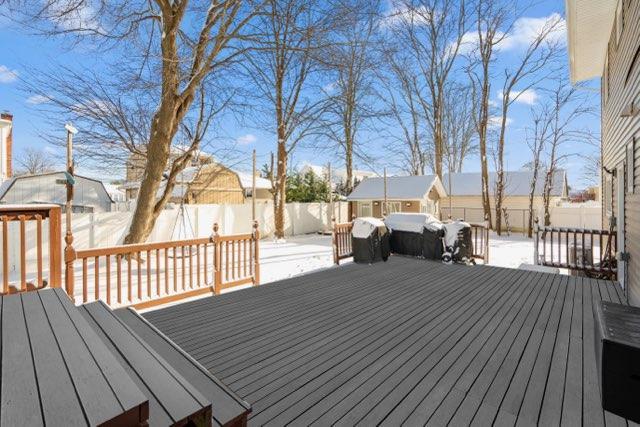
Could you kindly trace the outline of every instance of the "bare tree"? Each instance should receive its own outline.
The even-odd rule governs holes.
[[[289,155],[302,140],[318,131],[321,116],[326,107],[326,99],[316,96],[320,89],[312,90],[319,67],[316,55],[326,36],[326,31],[331,21],[331,17],[328,11],[322,11],[320,1],[290,0],[267,0],[265,13],[258,19],[257,26],[261,36],[257,50],[244,57],[247,72],[263,102],[258,106],[263,108],[263,115],[266,119],[264,126],[276,134],[277,140],[274,193],[275,238],[280,239],[284,237],[284,218],[286,198],[286,181]]]
[[[475,104],[471,99],[471,87],[452,82],[448,84],[445,90],[444,102],[445,110],[443,118],[443,143],[446,163],[449,173],[458,173],[462,171],[463,165],[466,158],[476,152],[477,148],[473,118],[475,117]]]
[[[48,0],[44,2],[16,0],[9,5],[12,15],[22,17],[24,23],[48,35],[61,35],[72,38],[79,43],[87,37],[104,49],[111,49],[117,65],[107,69],[100,80],[108,73],[125,78],[130,90],[147,87],[151,92],[143,103],[154,106],[142,114],[144,107],[141,103],[141,115],[150,117],[146,132],[122,130],[126,135],[115,134],[115,141],[143,141],[146,160],[136,207],[125,243],[143,242],[148,237],[158,216],[168,200],[167,194],[156,197],[164,174],[168,169],[166,189],[170,191],[172,183],[197,150],[206,126],[206,93],[201,90],[208,79],[214,79],[217,73],[245,51],[237,41],[246,36],[244,28],[261,8],[252,1],[230,0],[199,2],[157,0],[108,2],[104,0],[90,3],[82,0]],[[182,155],[171,161],[171,145],[189,116],[194,116],[195,125],[191,144]],[[110,111],[120,107],[117,99],[106,101],[100,98],[88,100],[96,105],[100,115],[111,117]],[[130,137],[136,133],[144,135],[142,139]]]
[[[444,148],[444,139],[445,91],[467,27],[466,0],[397,0],[393,3],[394,11],[388,19],[392,20],[391,27],[396,37],[409,49],[420,73],[426,89],[425,96],[420,96],[419,101],[431,132],[431,141],[433,145],[434,173],[442,179]]]
[[[544,212],[544,222],[546,226],[550,225],[550,204],[552,193],[554,189],[554,177],[561,165],[573,153],[566,153],[563,149],[568,143],[587,144],[593,139],[592,133],[587,130],[574,127],[575,120],[583,116],[593,114],[595,108],[588,102],[588,98],[580,90],[580,86],[571,85],[564,76],[555,79],[553,87],[547,91],[550,99],[549,120],[550,125],[547,149],[547,167],[544,178],[543,196]]]
[[[429,148],[426,126],[419,100],[418,87],[416,74],[412,72],[412,63],[404,54],[403,50],[398,47],[385,47],[384,62],[388,65],[378,72],[379,84],[379,98],[384,107],[385,111],[381,119],[387,123],[387,129],[393,129],[386,132],[386,137],[392,142],[385,146],[393,158],[399,158],[398,167],[411,175],[424,175],[430,163]]]
[[[496,152],[496,179],[495,200],[496,232],[500,236],[502,228],[502,211],[505,188],[505,179],[504,156],[506,131],[508,122],[508,112],[510,107],[520,97],[546,77],[550,75],[552,71],[549,66],[560,52],[559,41],[553,37],[560,29],[564,22],[560,15],[554,15],[540,28],[534,36],[514,68],[505,68],[503,84],[501,92],[501,107],[499,119],[500,126]],[[521,85],[519,90],[515,92],[515,87]]]
[[[473,88],[472,98],[476,104],[474,121],[477,133],[481,167],[481,179],[482,199],[484,214],[490,224],[492,224],[492,216],[490,199],[488,157],[488,133],[491,110],[490,100],[492,75],[492,64],[494,64],[497,47],[506,37],[512,26],[512,8],[502,2],[494,0],[478,0],[475,7],[476,24],[475,33],[470,33],[475,40],[475,46],[471,46],[469,54],[469,65],[467,69]]]
[[[327,66],[328,74],[332,81],[325,89],[328,101],[325,117],[326,124],[324,134],[333,143],[337,145],[344,159],[346,176],[343,189],[348,195],[354,187],[353,170],[354,155],[358,154],[356,149],[360,144],[358,133],[368,120],[380,116],[373,102],[374,69],[378,65],[376,59],[375,39],[379,15],[379,2],[367,0],[352,0],[338,4],[336,14],[339,18],[340,22],[332,38],[332,43],[321,57]]]
[[[531,159],[527,166],[532,172],[528,197],[528,211],[527,236],[531,238],[533,232],[534,210],[534,199],[540,173],[543,166],[543,154],[550,135],[549,106],[545,104],[538,110],[531,109],[531,116],[533,119],[533,126],[527,130],[527,144],[531,152]]]
[[[55,170],[55,163],[51,155],[49,155],[44,151],[28,147],[21,151],[23,152],[17,157],[16,161],[19,167],[17,175],[33,175],[51,172]]]

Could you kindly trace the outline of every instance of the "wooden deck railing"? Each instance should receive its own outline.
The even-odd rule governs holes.
[[[616,247],[616,232],[607,230],[539,226],[536,220],[535,233],[534,260],[536,264],[585,272],[589,275],[595,274],[615,280],[617,275],[617,264],[615,259]]]
[[[127,245],[74,251],[71,238],[65,251],[66,275],[66,292],[75,300],[83,303],[101,299],[109,305],[133,306],[140,309],[210,292],[218,294],[224,289],[250,283],[258,286],[260,279],[258,225],[256,221],[252,233],[238,235],[220,236],[215,223],[212,237],[155,243]],[[76,290],[76,280],[80,286]]]
[[[334,219],[333,224],[332,242],[333,250],[334,262],[337,266],[342,258],[343,259],[353,256],[351,233],[353,224],[352,222],[344,223],[336,223]]]
[[[60,287],[62,282],[61,277],[61,236],[60,231],[61,211],[58,205],[0,205],[0,217],[2,240],[2,253],[1,257],[2,267],[2,288],[0,293],[4,294],[41,288],[45,286],[54,287]],[[19,280],[10,280],[10,252],[12,245],[19,245]],[[35,266],[28,262],[27,253],[35,248]],[[44,227],[48,227],[48,250],[45,254]],[[48,272],[44,268],[44,256],[48,257]],[[17,240],[11,236],[17,236]],[[10,229],[16,227],[15,231]]]
[[[489,260],[489,234],[490,228],[487,220],[483,223],[470,223],[471,227],[472,243],[472,258],[482,260],[484,264],[488,264]]]

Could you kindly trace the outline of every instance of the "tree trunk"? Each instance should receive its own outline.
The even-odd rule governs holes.
[[[279,131],[278,140],[276,184],[276,194],[274,200],[275,230],[274,234],[276,239],[283,239],[285,236],[284,232],[285,224],[286,185],[287,171],[287,158],[288,156],[284,136],[284,132]]]
[[[489,98],[488,68],[485,68],[485,76],[482,87],[482,93],[480,109],[479,131],[479,143],[481,166],[482,201],[485,218],[491,228],[492,219],[489,190],[489,179],[487,155],[487,134]]]
[[[534,176],[532,181],[530,190],[528,198],[528,211],[529,215],[527,223],[527,237],[532,238],[533,232],[534,211],[533,204],[534,206],[535,187],[537,179],[537,171],[534,171]]]
[[[350,194],[353,189],[353,153],[352,155],[353,147],[353,143],[349,130],[345,136],[345,150],[346,148],[345,155],[346,183],[345,187],[347,194]],[[331,186],[331,183],[328,184]]]
[[[160,211],[156,212],[156,195],[161,183],[163,174],[170,156],[170,146],[174,135],[173,126],[173,115],[170,108],[164,106],[154,117],[150,133],[151,137],[147,149],[147,159],[138,195],[132,222],[127,235],[124,240],[124,244],[140,243],[146,241],[152,230]]]

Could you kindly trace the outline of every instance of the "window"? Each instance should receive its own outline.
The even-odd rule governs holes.
[[[627,193],[634,193],[635,181],[635,166],[634,162],[635,148],[635,139],[631,139],[633,140],[628,144],[627,148],[626,159],[626,177]]]
[[[359,205],[359,217],[371,217],[372,215],[371,207],[371,203],[367,202],[360,202]]]

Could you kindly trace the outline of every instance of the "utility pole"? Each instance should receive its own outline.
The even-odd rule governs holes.
[[[383,217],[386,217],[387,213],[387,171],[385,166],[384,171],[384,193],[383,212]]]
[[[256,218],[256,151],[254,148],[253,152],[252,165],[253,163],[252,170],[252,222],[255,222]]]

